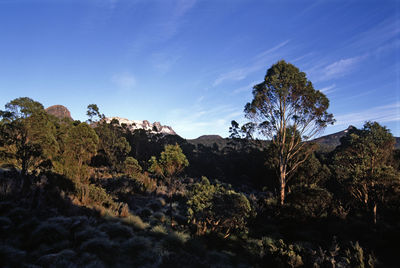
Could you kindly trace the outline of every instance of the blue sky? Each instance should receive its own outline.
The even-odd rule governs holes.
[[[375,120],[388,127],[395,136],[400,136],[400,1],[393,0],[325,1],[287,0],[277,1],[227,0],[129,0],[32,1],[24,0],[0,0],[0,107],[16,97],[29,96],[46,106],[61,104],[69,108],[74,119],[86,120],[86,106],[95,102],[106,116],[118,116],[130,119],[156,121],[169,125],[180,135],[186,138],[194,138],[204,134],[217,134],[226,137],[232,119],[243,122],[243,107],[251,98],[252,85],[262,81],[268,68],[280,59],[290,62],[306,73],[316,89],[322,90],[330,100],[330,109],[337,121],[336,125],[326,128],[324,135],[345,129],[350,124],[361,127],[366,120]]]

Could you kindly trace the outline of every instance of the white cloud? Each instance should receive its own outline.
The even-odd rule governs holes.
[[[331,85],[320,89],[318,90],[325,94],[331,93],[335,91],[334,88],[335,90],[336,85],[334,84]]]
[[[178,33],[178,31],[182,23],[182,19],[195,5],[197,1],[198,0],[178,0],[173,8],[167,21],[164,21],[161,26],[163,27],[163,31],[162,38],[166,40],[171,38]]]
[[[279,57],[282,57],[282,54],[278,55],[276,52],[287,45],[289,42],[289,40],[286,40],[271,48],[259,54],[254,57],[251,63],[244,67],[235,69],[222,74],[214,81],[213,86],[217,86],[226,81],[239,81],[244,79],[250,74],[254,72],[258,71],[263,68],[265,68],[266,64],[273,60],[275,60]]]
[[[355,65],[361,60],[361,57],[351,57],[353,58],[342,59],[331,64],[325,67],[324,72],[325,78],[331,78],[341,76],[347,74],[354,69]]]
[[[380,123],[384,123],[391,122],[400,121],[400,112],[399,114],[400,106],[400,102],[395,102],[387,105],[378,106],[367,109],[361,111],[344,114],[336,116],[334,118],[338,121],[334,124],[337,126],[344,125],[344,126],[360,124],[366,121],[376,121]]]
[[[231,92],[233,93],[231,94],[238,94],[244,92],[251,92],[253,88],[256,84],[260,83],[260,81],[252,81],[252,82],[244,86],[237,88]]]
[[[119,89],[125,91],[129,91],[135,88],[136,84],[136,80],[134,76],[132,74],[128,73],[123,73],[119,74],[116,74],[112,76],[111,80],[118,88]]]

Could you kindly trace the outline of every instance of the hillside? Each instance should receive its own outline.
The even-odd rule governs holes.
[[[356,127],[350,125],[347,129],[331,134],[319,137],[313,140],[315,142],[321,145],[321,147],[327,150],[333,150],[336,146],[340,145],[340,139],[346,135],[348,131]],[[212,147],[215,143],[220,149],[226,147],[227,147],[232,140],[228,138],[223,138],[218,135],[204,135],[194,139],[188,139],[187,141],[192,144],[196,145],[200,144],[207,147]],[[395,148],[400,150],[400,137],[395,137],[396,141]]]

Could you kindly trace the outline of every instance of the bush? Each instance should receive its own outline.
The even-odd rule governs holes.
[[[6,267],[16,267],[20,266],[23,262],[26,255],[26,253],[9,245],[1,244],[0,245],[0,263]]]
[[[135,236],[122,243],[122,245],[121,245],[124,251],[131,256],[135,256],[139,254],[138,253],[142,251],[146,251],[151,248],[151,242],[148,238],[140,236]]]
[[[103,260],[109,262],[115,258],[114,251],[114,245],[111,241],[106,238],[94,238],[85,242],[81,245],[80,250],[86,252],[93,254],[94,254]]]
[[[142,230],[146,229],[149,225],[148,223],[143,222],[141,218],[138,216],[134,215],[130,215],[126,217],[121,219],[122,223],[126,224],[133,227],[134,229],[138,230]]]
[[[110,222],[112,223],[105,223],[101,225],[100,225],[99,229],[107,234],[110,239],[120,238],[123,239],[129,239],[133,234],[132,230],[128,227],[120,224],[121,223],[114,223]]]
[[[170,250],[174,250],[181,249],[184,245],[190,238],[190,234],[189,236],[187,233],[176,231],[178,232],[170,232],[165,238],[163,244],[164,247]]]
[[[101,231],[96,228],[89,226],[86,227],[86,228],[76,233],[74,237],[76,242],[79,244],[80,244],[88,240],[90,240],[96,238],[103,239],[107,239],[107,234]]]
[[[320,218],[327,217],[328,213],[331,208],[332,200],[332,194],[326,190],[313,185],[311,186],[298,186],[293,188],[291,193],[287,197],[287,201],[286,212],[288,212],[291,217],[302,218],[302,219],[313,218]]]
[[[285,244],[282,239],[277,240],[267,237],[262,238],[262,243],[264,250],[265,257],[268,263],[269,263],[275,267],[299,267],[304,264],[300,252],[303,250],[297,245]]]
[[[158,225],[151,228],[150,232],[155,236],[159,237],[166,236],[168,234],[166,229],[165,227],[161,225]]]
[[[41,266],[50,267],[67,267],[65,268],[76,266],[75,264],[74,266],[74,260],[76,260],[76,254],[73,250],[69,249],[65,249],[67,250],[62,250],[61,252],[52,254],[48,254],[43,256],[38,259],[37,263],[41,265]]]
[[[31,246],[35,246],[41,244],[41,243],[45,243],[50,245],[68,238],[69,237],[69,233],[64,227],[60,225],[55,223],[44,222],[38,226],[32,233],[31,235],[30,242]]]
[[[165,214],[161,212],[155,212],[153,215],[153,217],[160,221],[161,222],[165,222],[166,218]]]
[[[187,202],[189,219],[197,225],[197,234],[202,235],[208,230],[214,232],[223,232],[226,237],[232,232],[242,231],[246,229],[247,218],[250,216],[251,208],[250,203],[244,195],[231,190],[224,185],[218,184],[210,184],[209,180],[205,177],[203,177],[201,183],[196,183],[189,192]]]

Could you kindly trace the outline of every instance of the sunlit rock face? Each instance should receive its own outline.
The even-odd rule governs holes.
[[[70,112],[65,106],[61,105],[54,105],[47,108],[46,107],[46,112],[49,114],[53,115],[60,119],[67,118],[72,119]]]
[[[105,118],[106,122],[108,123],[112,121],[114,119],[118,120],[118,121],[120,125],[125,124],[129,130],[133,131],[137,129],[143,129],[152,133],[159,133],[163,134],[176,135],[176,132],[169,126],[164,126],[159,123],[161,122],[157,122],[151,123],[146,120],[130,120],[125,118],[115,117],[108,117],[110,118]]]

